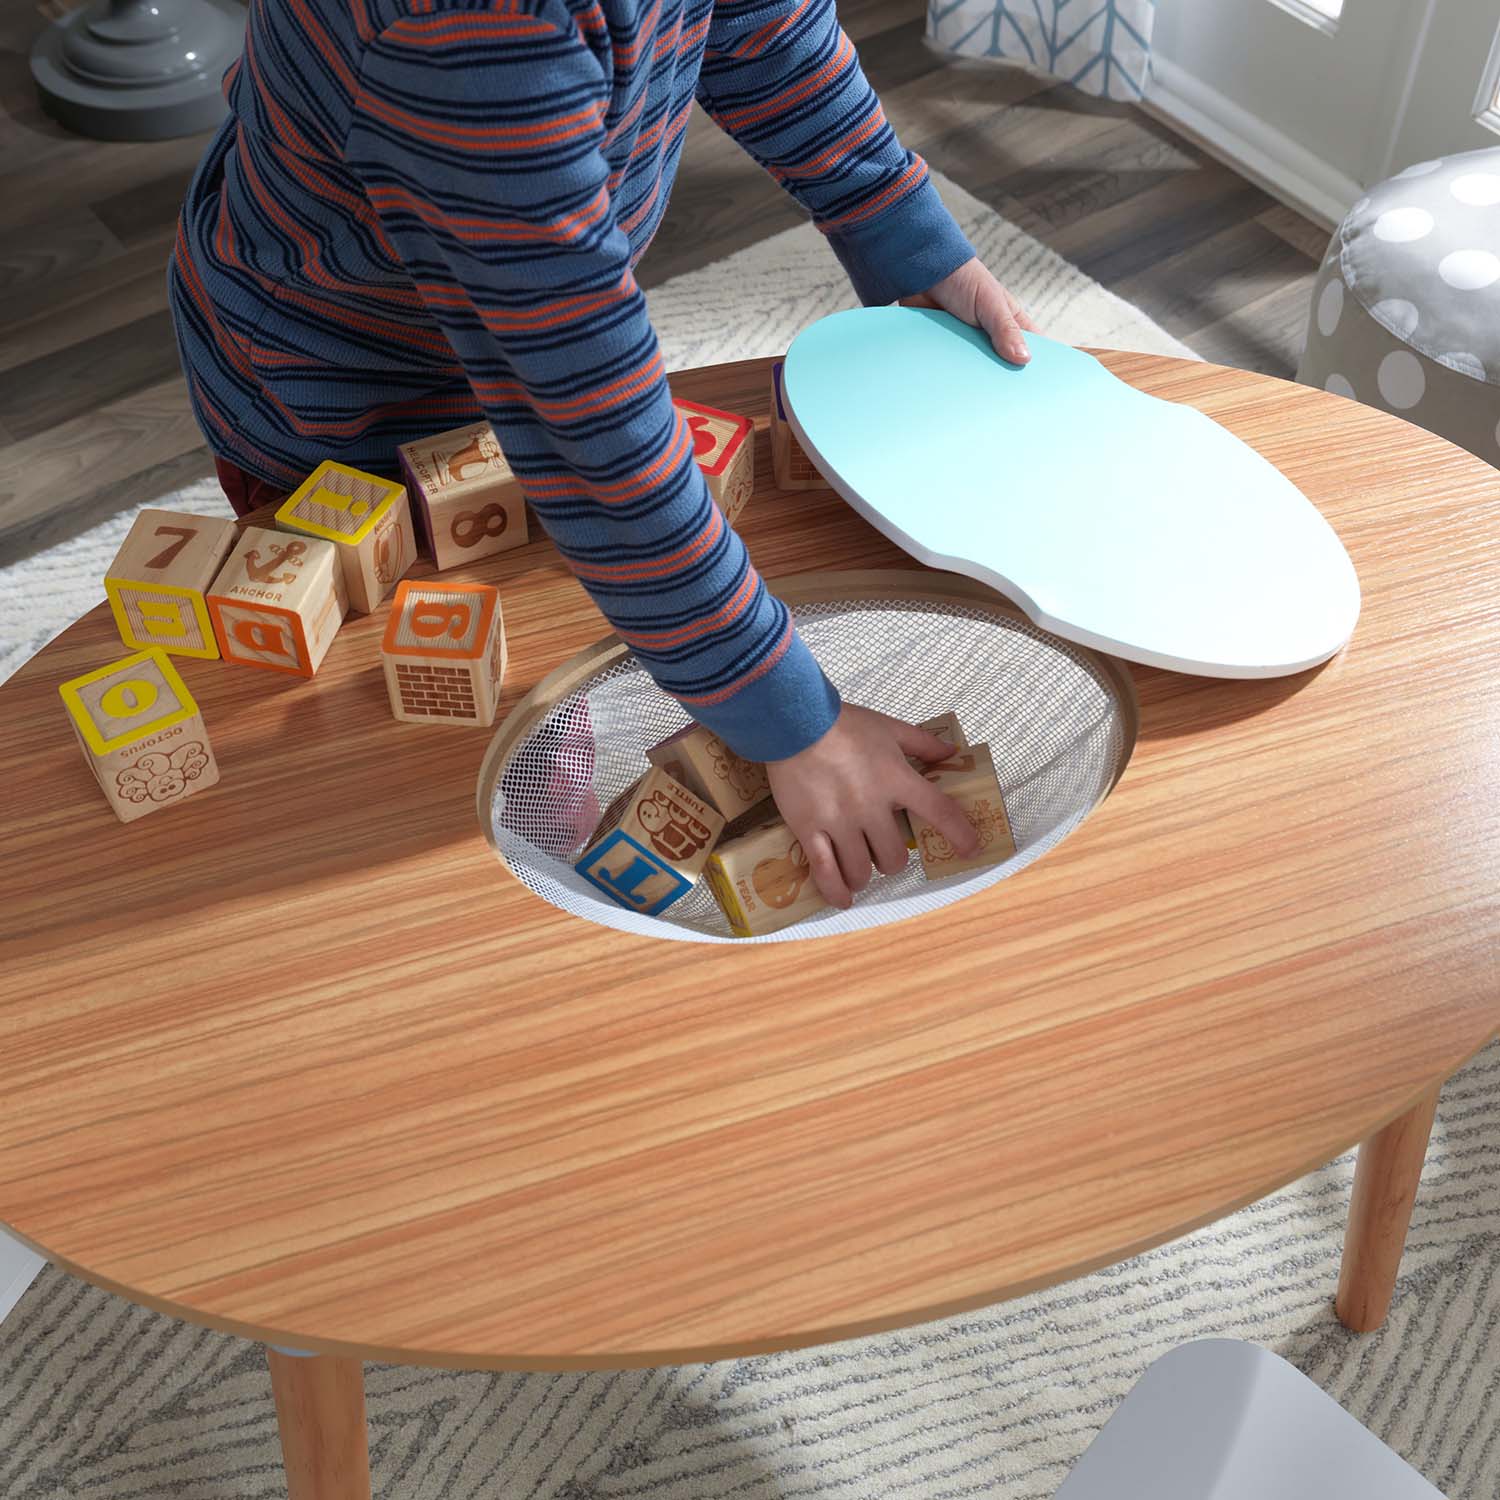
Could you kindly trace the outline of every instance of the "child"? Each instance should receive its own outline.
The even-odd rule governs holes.
[[[919,730],[841,701],[708,496],[686,427],[672,408],[657,345],[633,271],[664,211],[694,97],[810,211],[867,304],[916,297],[986,329],[1004,357],[1023,362],[1025,314],[979,262],[928,180],[925,165],[900,147],[827,0],[251,0],[244,55],[225,78],[232,113],[200,164],[183,210],[169,281],[179,346],[198,420],[218,458],[226,492],[241,513],[291,488],[325,457],[392,474],[399,443],[487,417],[544,527],[606,616],[663,688],[746,758],[768,762],[775,800],[806,851],[819,889],[836,904],[907,861],[896,810],[916,811],[967,851],[975,840],[959,809],[909,767],[905,755],[938,760],[949,748]]]

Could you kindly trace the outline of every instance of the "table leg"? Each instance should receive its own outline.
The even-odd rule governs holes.
[[[285,1467],[289,1500],[371,1500],[362,1363],[358,1359],[317,1355],[304,1356],[267,1347]]]
[[[1364,1332],[1378,1328],[1388,1314],[1441,1088],[1434,1090],[1360,1146],[1345,1239],[1340,1279],[1335,1306],[1340,1320],[1353,1331]]]

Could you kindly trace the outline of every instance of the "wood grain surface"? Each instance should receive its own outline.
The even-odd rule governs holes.
[[[556,1368],[668,1363],[821,1342],[989,1303],[1127,1256],[1249,1202],[1378,1130],[1479,1048],[1500,1024],[1500,479],[1473,457],[1386,414],[1270,378],[1143,355],[1108,355],[1110,367],[1147,391],[1197,405],[1257,446],[1323,508],[1351,550],[1366,596],[1353,644],[1324,668],[1284,680],[1225,683],[1136,668],[1142,737],[1116,791],[1069,840],[1019,876],[911,922],[814,942],[708,948],[627,936],[564,916],[501,870],[476,821],[473,798],[487,731],[398,725],[388,713],[377,648],[385,612],[347,622],[313,683],[206,661],[181,664],[219,754],[221,785],[129,828],[116,824],[72,744],[55,685],[122,652],[101,605],[0,690],[6,810],[0,846],[0,1219],[67,1268],[167,1313],[304,1349],[448,1366]],[[678,393],[755,416],[759,489],[741,527],[764,574],[912,565],[830,494],[770,491],[767,362],[678,376]],[[450,574],[500,585],[511,649],[503,712],[604,628],[548,542]]]

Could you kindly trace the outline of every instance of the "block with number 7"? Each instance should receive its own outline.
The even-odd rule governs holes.
[[[499,592],[491,585],[402,581],[397,588],[382,645],[384,670],[393,714],[400,721],[418,723],[455,723],[489,726],[494,720],[506,663],[506,648]]]
[[[137,650],[155,647],[176,655],[215,660],[220,654],[204,597],[237,537],[233,520],[145,508],[138,515],[104,578],[106,592],[122,642]]]

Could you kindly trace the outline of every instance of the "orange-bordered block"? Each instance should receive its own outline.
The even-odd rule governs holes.
[[[494,721],[506,664],[506,647],[499,591],[491,585],[403,581],[397,588],[381,649],[391,708],[398,721],[418,723],[462,723],[488,726]]]
[[[331,461],[325,461],[276,509],[276,523],[281,529],[318,538],[336,546],[349,608],[366,613],[373,611],[416,560],[416,546],[407,491],[402,484]]]
[[[754,461],[753,424],[752,420],[688,400],[673,397],[673,403],[682,415],[693,437],[695,456],[706,479],[710,493],[732,525],[750,499],[754,485]]]
[[[234,541],[236,530],[233,520],[148,508],[139,513],[104,578],[105,590],[122,642],[135,650],[156,647],[184,656],[215,660],[219,653],[204,597]]]
[[[150,648],[65,682],[59,690],[77,741],[96,780],[120,822],[130,822],[166,806],[172,805],[219,781],[218,768],[196,703],[163,649]]]
[[[414,511],[422,516],[436,567],[440,571],[524,545],[529,540],[525,496],[488,422],[480,422],[401,445],[398,451]]]
[[[346,605],[345,584],[334,544],[326,541],[258,527],[246,527],[211,588],[206,601],[224,660],[304,677],[314,676],[342,622]]]

